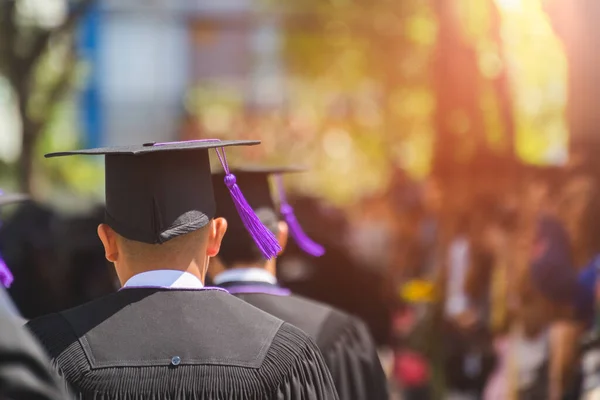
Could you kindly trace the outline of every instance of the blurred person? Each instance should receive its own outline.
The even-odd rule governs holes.
[[[365,400],[388,399],[387,382],[375,345],[367,327],[361,320],[325,304],[296,295],[281,287],[276,278],[276,259],[265,260],[251,238],[244,230],[244,226],[226,190],[215,184],[215,196],[217,204],[217,215],[227,220],[229,230],[223,239],[218,257],[219,266],[226,269],[212,278],[214,283],[256,307],[298,327],[310,335],[317,343],[329,368],[341,399]],[[238,184],[245,193],[249,203],[264,224],[277,236],[282,248],[286,247],[289,232],[298,246],[313,257],[323,255],[323,250],[303,233],[293,212],[286,200],[281,181],[278,182],[281,213],[277,211],[276,202],[269,186],[269,177],[297,171],[293,168],[247,167],[235,169]],[[224,174],[215,174],[213,179],[217,182],[224,180]]]
[[[303,230],[314,240],[328,250],[320,257],[312,257],[300,249],[294,240],[288,241],[285,252],[278,257],[277,268],[277,280],[294,293],[322,302],[356,316],[366,323],[378,347],[389,345],[391,330],[391,309],[395,296],[392,279],[373,271],[378,268],[366,268],[360,265],[361,261],[352,256],[347,238],[348,232],[352,229],[345,211],[320,198],[304,195],[296,194],[288,200],[294,207],[294,213],[302,225]]]
[[[22,325],[22,321],[18,316],[18,311],[7,294],[3,286],[9,286],[12,282],[12,275],[10,271],[0,258],[0,399],[28,399],[51,400],[67,399],[62,390],[62,385],[58,377],[54,376],[51,370],[49,361],[40,347]],[[24,201],[28,197],[21,195],[14,195],[0,194],[0,207],[14,203]]]
[[[133,398],[196,399],[226,398],[235,399],[338,399],[336,391],[322,356],[312,340],[297,328],[255,308],[220,289],[205,287],[203,283],[210,258],[217,255],[228,224],[223,218],[215,218],[215,205],[208,149],[215,148],[224,169],[228,170],[223,147],[258,144],[258,141],[221,141],[216,139],[189,142],[149,143],[143,145],[61,152],[49,156],[84,154],[105,156],[106,207],[104,224],[99,225],[98,234],[104,246],[106,258],[113,263],[122,286],[120,291],[69,310],[39,318],[28,323],[28,327],[43,344],[55,365],[78,398],[129,399]],[[281,250],[275,238],[264,226],[248,206],[233,174],[226,174],[225,183],[256,244],[266,258],[272,258]]]
[[[468,272],[465,290],[468,298],[469,310],[461,320],[463,328],[479,324],[483,338],[487,337],[487,355],[495,361],[484,382],[483,399],[509,399],[510,388],[509,373],[508,334],[512,316],[511,305],[514,301],[512,288],[514,284],[514,261],[512,257],[513,238],[517,227],[517,216],[512,197],[508,195],[498,201],[494,199],[483,199],[474,210],[476,222],[471,234],[472,245],[471,265]]]
[[[573,253],[573,261],[576,268],[582,267],[591,259],[600,248],[598,245],[598,238],[594,237],[595,232],[598,228],[591,230],[588,223],[598,224],[599,220],[593,216],[600,211],[589,210],[594,197],[599,197],[595,194],[596,188],[592,179],[582,175],[572,176],[565,185],[564,189],[561,194],[558,207],[558,215],[565,227],[568,233]]]
[[[560,201],[559,214],[568,232],[573,254],[573,268],[578,269],[574,303],[574,318],[558,320],[553,323],[554,340],[558,355],[555,362],[557,371],[570,378],[571,384],[567,393],[568,398],[579,398],[581,391],[591,393],[598,390],[597,381],[600,369],[594,360],[600,348],[597,338],[600,337],[597,314],[598,307],[597,284],[598,267],[600,263],[600,195],[597,183],[592,174],[585,170],[574,170],[565,187]],[[583,331],[587,331],[581,350],[577,348]],[[578,371],[574,378],[572,371]],[[576,368],[578,364],[586,368]],[[581,357],[577,357],[580,350]]]
[[[0,286],[7,288],[11,286],[14,280],[14,277],[12,272],[0,254]],[[24,195],[16,194],[6,194],[2,191],[0,191],[0,206],[4,206],[17,203],[22,202],[28,199],[28,197]]]
[[[349,248],[353,255],[359,262],[362,267],[369,268],[375,272],[382,274],[386,273],[389,268],[390,261],[395,219],[390,216],[390,211],[383,196],[379,194],[375,194],[361,199],[356,208],[352,213],[353,221],[353,225],[348,234],[349,244]]]
[[[488,328],[485,323],[485,307],[477,307],[468,294],[468,279],[474,269],[489,269],[489,266],[476,261],[478,253],[476,237],[480,234],[479,227],[476,223],[480,206],[476,204],[470,211],[461,213],[457,220],[454,236],[448,247],[447,265],[444,272],[445,288],[444,292],[445,362],[445,371],[447,386],[450,390],[449,397],[455,396],[477,399],[481,398],[487,380],[495,366],[496,361]],[[483,281],[478,284],[485,285]]]
[[[23,326],[21,319],[15,317],[16,309],[4,288],[0,286],[0,399],[30,399],[49,400],[68,399],[63,391],[63,386],[50,368],[50,363],[41,347]]]
[[[521,178],[522,191],[524,195],[523,202],[523,211],[532,217],[542,214],[547,214],[556,215],[558,211],[558,205],[563,186],[567,173],[566,169],[562,166],[558,165],[520,165],[522,180]]]
[[[565,173],[564,169],[558,166],[521,165],[520,197],[517,223],[508,253],[511,257],[507,258],[510,274],[511,293],[506,304],[510,317],[510,327],[509,334],[497,344],[504,373],[494,375],[494,381],[498,383],[504,380],[504,386],[511,389],[509,395],[517,393],[524,398],[536,396],[543,398],[556,395],[560,390],[555,383],[559,381],[554,371],[556,363],[551,349],[554,343],[551,329],[553,318],[565,311],[561,303],[543,295],[536,286],[536,282],[532,274],[532,253],[539,252],[538,236],[548,228],[542,228],[542,220],[555,220],[558,214],[559,196]],[[503,398],[497,396],[489,398]]]
[[[403,170],[397,170],[392,179],[387,195],[390,199],[393,213],[391,218],[395,224],[392,237],[394,246],[385,250],[391,252],[390,274],[394,281],[394,287],[398,287],[408,280],[419,278],[422,261],[426,258],[421,253],[424,249],[420,247],[419,226],[424,215],[423,198],[419,185],[410,179]]]
[[[118,278],[104,256],[104,249],[95,232],[97,226],[103,222],[104,211],[103,208],[84,215],[72,216],[61,220],[58,234],[63,240],[58,245],[59,254],[66,270],[65,289],[69,294],[67,308],[74,307],[111,293],[117,291],[119,287]],[[87,266],[82,269],[82,265]]]
[[[581,383],[581,374],[574,374],[578,369],[576,365],[580,362],[578,344],[584,330],[594,328],[596,269],[596,258],[600,251],[599,229],[600,225],[600,198],[593,175],[588,170],[569,170],[568,177],[558,199],[557,215],[567,234],[560,236],[562,241],[568,241],[569,248],[562,244],[564,254],[570,253],[570,260],[563,261],[564,268],[569,271],[570,279],[561,279],[553,283],[557,288],[570,289],[574,293],[556,302],[556,296],[550,298],[548,292],[545,296],[546,301],[551,301],[548,316],[551,320],[551,363],[553,374],[560,377],[554,380],[561,385],[554,390],[558,392],[566,392],[568,388],[572,393],[565,393],[572,398],[577,398]],[[548,291],[549,282],[542,286]],[[554,244],[555,249],[561,247]]]
[[[440,258],[441,248],[440,215],[443,202],[443,194],[438,180],[431,176],[423,185],[422,189],[423,205],[423,212],[419,226],[419,239],[421,250],[422,259],[419,273],[420,276],[431,277],[437,276],[437,270]]]
[[[537,233],[533,248],[533,254],[530,266],[531,290],[529,295],[523,301],[533,301],[538,304],[535,317],[538,327],[547,326],[552,328],[548,331],[549,336],[548,384],[547,399],[561,399],[574,376],[574,368],[577,357],[577,350],[576,339],[583,331],[583,326],[577,319],[577,315],[582,311],[578,309],[578,300],[581,295],[580,277],[573,263],[570,241],[566,230],[560,221],[554,217],[545,215],[539,218],[537,226]]]
[[[65,274],[58,256],[56,228],[60,220],[59,216],[46,206],[30,201],[19,206],[4,222],[0,230],[0,251],[5,261],[11,267],[15,280],[8,291],[21,314],[28,319],[34,318],[51,312],[55,312],[65,308],[68,302],[69,291],[64,287],[65,279]]]

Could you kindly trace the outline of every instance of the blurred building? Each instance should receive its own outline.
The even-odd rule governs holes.
[[[278,106],[283,99],[282,68],[279,49],[281,38],[276,17],[260,11],[258,0],[103,0],[87,17],[82,25],[80,47],[89,68],[85,88],[81,96],[80,111],[88,145],[115,145],[153,141],[176,140],[184,111],[184,99],[191,88],[199,85],[236,94],[247,108]]]

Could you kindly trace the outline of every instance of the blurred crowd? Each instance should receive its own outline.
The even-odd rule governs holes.
[[[416,183],[397,170],[388,191],[360,199],[351,209],[341,210],[316,197],[298,195],[290,199],[307,234],[326,247],[327,253],[318,259],[306,255],[292,243],[278,262],[278,276],[283,285],[302,295],[331,304],[361,317],[368,325],[380,349],[380,355],[394,394],[403,399],[546,399],[579,398],[586,379],[582,366],[584,341],[594,329],[595,259],[600,251],[598,186],[594,177],[583,168],[523,166],[510,190],[496,193],[473,190],[459,196],[446,188],[443,178],[435,177]],[[101,207],[85,215],[65,216],[35,202],[8,209],[0,233],[1,253],[16,277],[10,293],[25,318],[32,318],[83,303],[119,289],[113,268],[107,263],[95,228],[104,219]]]
[[[595,261],[600,248],[596,231],[598,224],[598,187],[593,175],[578,167],[548,167],[522,166],[511,188],[500,193],[477,193],[477,187],[466,195],[442,190],[443,182],[432,180],[422,188],[420,210],[401,211],[396,220],[404,234],[390,252],[399,254],[390,265],[396,287],[412,285],[411,290],[400,290],[400,306],[396,311],[394,331],[396,354],[395,380],[405,386],[415,386],[415,398],[423,398],[423,390],[437,390],[442,385],[446,398],[525,399],[580,398],[586,371],[581,369],[583,357],[582,343],[588,330],[593,332],[594,309]],[[454,195],[461,199],[447,207]],[[420,282],[421,288],[415,292],[415,282]],[[428,332],[424,341],[422,332]]]

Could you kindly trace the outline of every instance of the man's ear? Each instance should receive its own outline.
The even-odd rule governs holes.
[[[285,249],[287,245],[289,236],[289,229],[288,224],[284,221],[279,221],[278,224],[278,230],[277,239],[282,250],[281,251],[278,255],[280,255]]]
[[[117,235],[111,227],[106,224],[100,224],[98,227],[97,232],[100,239],[101,240],[105,250],[105,256],[108,261],[114,263],[118,261],[119,257],[119,251],[117,243]]]
[[[220,217],[212,220],[209,226],[209,230],[207,246],[207,256],[211,257],[215,257],[219,253],[222,240],[227,230],[227,222],[224,218]]]

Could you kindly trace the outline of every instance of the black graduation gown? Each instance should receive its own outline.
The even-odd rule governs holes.
[[[340,400],[373,400],[388,399],[387,380],[379,359],[374,342],[365,324],[359,319],[327,305],[290,293],[276,285],[260,282],[227,282],[220,285],[250,304],[300,328],[315,340],[324,357],[333,378]]]
[[[46,348],[60,373],[70,385],[76,398],[87,399],[316,399],[338,399],[335,388],[318,348],[308,336],[295,327],[261,311],[220,290],[168,290],[153,288],[130,288],[63,312],[49,315],[29,322],[28,326]]]
[[[0,287],[0,399],[26,399],[51,400],[66,399],[65,394],[62,390],[62,385],[59,380],[51,371],[50,364],[41,347],[35,341],[22,325],[21,319],[13,315],[12,305],[4,289]]]

